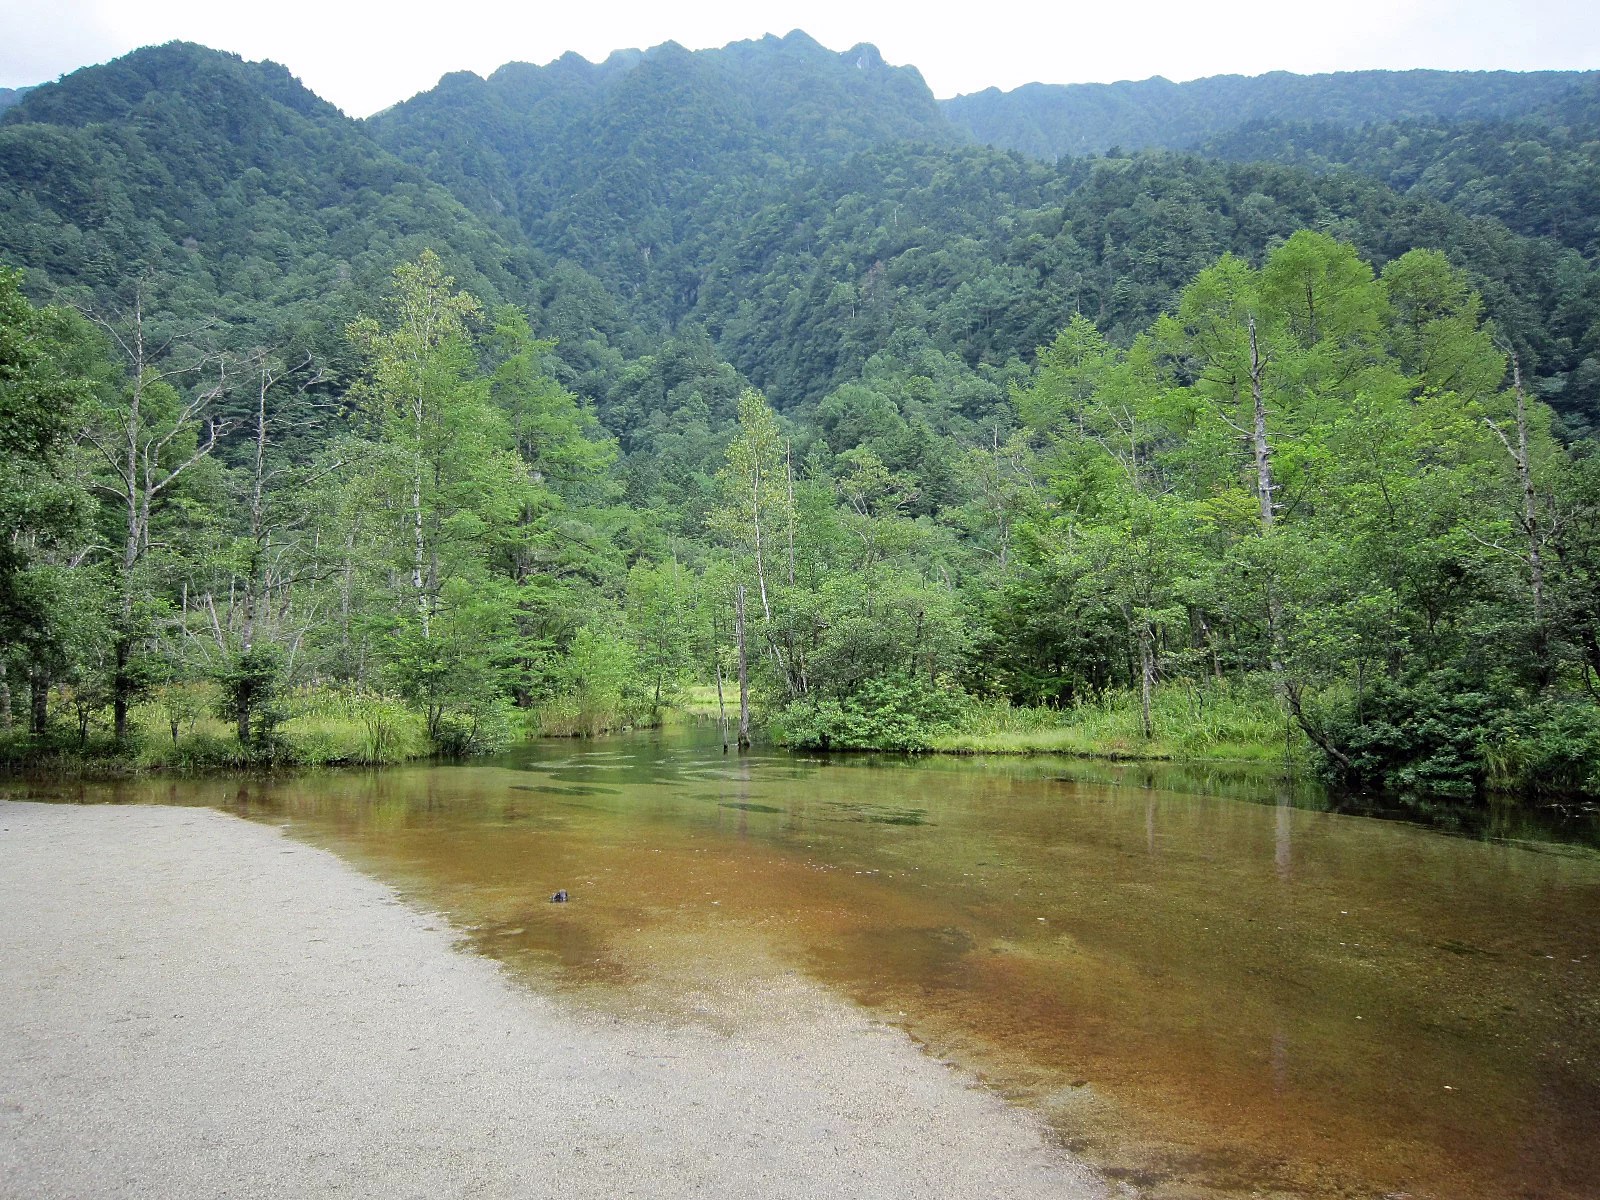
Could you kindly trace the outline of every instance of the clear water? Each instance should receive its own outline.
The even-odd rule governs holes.
[[[206,804],[286,825],[451,917],[481,951],[503,960],[541,989],[567,989],[586,1003],[736,1023],[740,984],[771,971],[800,971],[877,1013],[1046,1119],[1064,1144],[1147,1196],[1595,1197],[1600,1191],[1600,871],[1592,824],[1556,831],[1512,808],[1470,818],[1442,809],[1417,814],[1453,832],[1331,810],[1327,798],[1251,775],[1024,761],[813,759],[764,750],[740,759],[692,733],[533,745],[494,763],[286,777],[0,785],[0,795],[64,800]]]

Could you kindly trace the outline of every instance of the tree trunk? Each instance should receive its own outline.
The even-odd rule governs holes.
[[[250,512],[250,530],[251,544],[243,606],[241,640],[242,650],[247,654],[253,646],[258,613],[265,603],[264,591],[266,526],[265,521],[265,452],[268,441],[268,427],[265,408],[265,396],[275,380],[263,357],[258,384],[258,400],[255,424],[254,464]],[[241,731],[247,727],[241,723]]]
[[[765,578],[764,557],[760,512],[760,475],[758,470],[754,477],[752,485],[752,523],[754,547],[754,558],[764,619],[770,627],[771,621],[771,613]]]
[[[789,506],[787,536],[788,564],[788,583],[792,589],[795,585],[796,576],[795,567],[795,548],[794,544],[796,513],[794,490],[794,478],[792,464],[792,448],[789,442],[785,442],[785,458],[787,478]]]
[[[1523,494],[1523,524],[1526,540],[1533,612],[1535,655],[1541,688],[1549,682],[1548,651],[1545,620],[1544,569],[1542,558],[1542,540],[1535,488],[1532,478],[1525,399],[1517,357],[1512,355],[1512,364],[1516,406],[1516,420],[1518,451],[1514,457]]]
[[[242,600],[241,659],[252,651],[258,614],[264,605],[265,545],[264,472],[265,451],[268,439],[265,398],[273,379],[263,358],[258,384],[258,400],[256,417],[253,482],[251,496],[250,525],[251,547]],[[253,685],[247,681],[239,697],[236,733],[241,746],[248,747],[251,741],[250,730],[252,713]]]
[[[1270,445],[1268,439],[1263,382],[1266,365],[1259,352],[1255,320],[1252,314],[1248,322],[1251,358],[1250,375],[1253,410],[1253,422],[1252,439],[1257,475],[1258,500],[1263,531],[1270,532],[1275,522],[1273,496],[1275,485],[1272,475]]]
[[[13,726],[13,699],[4,661],[0,659],[0,731],[10,731]]]
[[[1155,677],[1155,660],[1152,634],[1148,622],[1141,621],[1138,635],[1141,663],[1141,715],[1143,735],[1146,740],[1152,739],[1153,734],[1151,711],[1151,700]]]
[[[728,730],[728,723],[724,699],[723,682],[723,677],[719,658],[714,664],[719,716],[719,725],[723,752],[726,754],[729,745]]]
[[[1250,374],[1253,414],[1252,441],[1256,466],[1258,498],[1263,535],[1272,533],[1275,523],[1274,495],[1276,487],[1272,472],[1270,443],[1268,438],[1264,392],[1265,360],[1260,356],[1255,319],[1252,314],[1248,319],[1251,361]],[[1281,677],[1284,670],[1282,650],[1282,601],[1269,578],[1268,624],[1269,665],[1274,677]]]
[[[117,636],[115,647],[113,688],[114,738],[119,745],[125,744],[127,737],[127,725],[132,687],[130,669],[132,642],[131,632],[122,632]],[[124,619],[131,624],[131,610]]]
[[[1303,709],[1301,688],[1298,684],[1287,683],[1283,690],[1295,721],[1311,740],[1348,775],[1353,769],[1352,759],[1337,746],[1320,726],[1310,720]]]
[[[742,750],[750,746],[750,727],[748,689],[748,670],[745,627],[745,587],[741,584],[736,587],[735,597],[736,605],[736,627],[740,710],[739,714],[738,747]]]
[[[42,668],[35,668],[29,675],[30,691],[30,732],[35,736],[42,736],[46,731],[48,723],[48,703],[50,680],[48,673]]]
[[[427,641],[431,636],[430,615],[425,595],[424,572],[426,554],[422,502],[422,477],[420,467],[414,477],[411,499],[414,523],[414,547],[412,581],[420,618],[423,637]]]
[[[126,744],[127,721],[132,685],[129,669],[133,640],[134,571],[140,557],[142,537],[140,518],[142,510],[139,465],[139,446],[142,423],[142,395],[145,371],[142,319],[142,289],[136,291],[133,330],[133,378],[127,423],[126,466],[125,478],[127,514],[121,587],[120,626],[117,631],[113,685],[114,737],[119,746]]]
[[[1196,617],[1203,644],[1210,654],[1214,679],[1220,684],[1223,680],[1223,672],[1220,660],[1220,651],[1210,625],[1206,619],[1203,612],[1197,612]]]
[[[342,667],[348,678],[353,673],[360,682],[360,675],[353,670],[354,650],[352,635],[352,623],[355,539],[355,529],[353,524],[347,529],[340,575],[339,593],[341,650]]]

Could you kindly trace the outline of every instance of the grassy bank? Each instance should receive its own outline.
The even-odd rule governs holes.
[[[528,711],[523,730],[526,737],[588,737],[634,729],[656,728],[714,722],[720,717],[716,689],[713,685],[689,685],[664,694],[659,708],[643,696],[609,698],[600,704],[580,695],[558,696]],[[737,723],[737,691],[723,694],[730,726]]]
[[[730,723],[736,724],[738,719],[738,699],[737,684],[724,690],[723,705],[719,708],[715,685],[698,685],[681,688],[674,697],[670,711],[677,719],[690,721],[715,720],[725,711]]]
[[[1151,737],[1144,734],[1138,693],[1118,691],[1066,709],[1020,708],[1001,702],[975,701],[966,707],[951,729],[932,733],[929,749],[939,754],[1057,754],[1117,760],[1236,761],[1282,764],[1286,759],[1298,763],[1306,761],[1308,748],[1300,731],[1291,727],[1279,702],[1269,690],[1249,690],[1207,685],[1180,684],[1157,690],[1151,705]]]
[[[1148,736],[1137,691],[1113,691],[1067,708],[1016,707],[1004,700],[985,700],[923,681],[899,678],[844,698],[800,701],[771,715],[766,733],[781,744],[826,751],[890,751],[966,755],[1054,754],[1114,761],[1254,763],[1275,769],[1310,765],[1315,755],[1298,726],[1291,720],[1271,683],[1174,682],[1157,689],[1152,699]],[[686,711],[715,719],[715,693],[703,688]]]
[[[150,771],[224,771],[265,767],[376,766],[397,764],[443,752],[429,737],[425,717],[396,698],[365,691],[324,687],[296,689],[274,702],[282,711],[266,748],[249,749],[240,743],[235,725],[219,716],[222,696],[216,683],[198,682],[158,689],[130,710],[128,740],[120,747],[112,736],[109,710],[96,710],[81,718],[68,694],[53,695],[47,733],[38,738],[17,727],[0,734],[0,771],[40,771],[79,774],[123,774]],[[674,696],[672,707],[608,707],[566,695],[521,712],[502,705],[485,719],[495,726],[481,733],[475,752],[497,748],[519,737],[587,737],[625,729],[693,723],[716,715],[715,689],[705,688]]]
[[[147,771],[394,764],[435,754],[423,716],[396,699],[369,692],[326,688],[300,689],[282,698],[283,718],[275,727],[269,753],[252,753],[239,742],[234,726],[216,715],[220,698],[215,684],[192,684],[159,690],[131,711],[129,741],[120,748],[111,736],[108,713],[96,712],[81,729],[69,704],[62,702],[45,737],[33,738],[18,730],[0,736],[0,769],[119,773]],[[1292,729],[1271,690],[1182,684],[1159,689],[1152,704],[1152,737],[1144,737],[1137,693],[1117,692],[1067,709],[1021,708],[999,701],[963,700],[948,721],[924,728],[918,743],[925,752],[952,754],[1058,754],[1107,760],[1205,762],[1303,763],[1309,757],[1303,737]],[[562,697],[525,712],[521,732],[526,737],[584,737],[623,729],[715,722],[720,714],[714,686],[681,688],[662,709],[618,710]],[[730,724],[737,722],[737,697],[723,695]]]
[[[42,738],[17,730],[0,736],[0,767],[11,770],[62,770],[76,772],[128,772],[170,770],[225,770],[262,766],[386,765],[427,756],[434,752],[423,717],[397,700],[372,693],[321,688],[299,690],[284,697],[284,718],[274,729],[270,751],[253,753],[239,742],[234,724],[217,717],[219,693],[214,684],[188,684],[179,688],[161,689],[130,711],[128,742],[120,747],[113,738],[106,713],[96,711],[81,727],[71,712],[56,713]]]

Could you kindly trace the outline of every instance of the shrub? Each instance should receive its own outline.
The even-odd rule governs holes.
[[[650,711],[650,698],[638,686],[637,655],[632,645],[613,628],[592,625],[579,628],[565,657],[554,667],[553,680],[556,694],[539,708],[540,731],[551,736],[589,736],[636,722]]]
[[[915,751],[929,749],[936,734],[951,727],[965,704],[966,696],[952,685],[930,684],[926,679],[895,675],[867,679],[847,697],[809,699],[789,704],[772,723],[772,732],[779,741],[799,748]]]
[[[239,732],[252,756],[269,762],[280,755],[281,749],[277,744],[276,728],[289,713],[280,702],[284,669],[282,652],[270,644],[260,644],[244,651],[228,663],[218,677],[222,690],[219,714],[240,723]]]
[[[1344,707],[1330,724],[1330,733],[1351,760],[1350,770],[1339,772],[1343,782],[1374,785],[1396,792],[1461,796],[1487,790],[1553,794],[1600,794],[1600,711],[1588,698],[1529,698],[1519,690],[1484,684],[1463,687],[1449,674],[1439,673],[1411,682],[1384,681],[1374,688],[1363,705],[1362,720],[1356,722],[1352,704]]]
[[[1359,715],[1352,700],[1335,710],[1327,725],[1328,738],[1350,759],[1348,768],[1326,763],[1327,772],[1347,784],[1376,786],[1399,792],[1421,792],[1456,796],[1473,794],[1482,782],[1483,763],[1480,751],[1489,725],[1506,701],[1485,691],[1451,687],[1451,681],[1439,675],[1414,682],[1378,681],[1364,697]]]
[[[445,713],[437,723],[434,740],[439,753],[451,757],[465,757],[493,752],[513,741],[516,718],[509,704],[486,705],[470,713]]]
[[[1526,791],[1541,794],[1600,795],[1600,710],[1587,700],[1571,701],[1548,699],[1500,715],[1491,723],[1481,747],[1485,785],[1492,789]]]

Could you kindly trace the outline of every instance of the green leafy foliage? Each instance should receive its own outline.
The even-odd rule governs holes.
[[[1487,119],[1483,113],[1470,120],[1382,119],[1357,127],[1309,121],[1252,120],[1203,144],[1207,155],[1237,161],[1275,161],[1323,171],[1349,169],[1376,179],[1402,193],[1436,199],[1465,214],[1491,218],[1524,235],[1554,239],[1592,259],[1600,247],[1600,225],[1587,199],[1600,179],[1600,147],[1595,143],[1592,106],[1599,86],[1590,76],[1559,99],[1515,118]]]
[[[916,75],[863,46],[837,56],[799,34],[694,54],[677,47],[461,76],[367,123],[349,122],[276,68],[174,43],[36,89],[0,119],[0,250],[25,269],[0,281],[0,513],[6,521],[0,721],[39,727],[35,745],[90,752],[110,729],[126,758],[151,764],[368,761],[492,749],[520,728],[583,735],[657,719],[687,689],[738,705],[739,676],[778,737],[827,748],[1049,748],[1130,755],[1307,756],[1362,787],[1592,789],[1593,693],[1600,674],[1600,476],[1582,433],[1600,406],[1600,286],[1587,239],[1585,96],[1554,97],[1570,79],[1384,75],[1113,88],[1128,130],[1158,122],[1146,99],[1178,98],[1159,136],[1222,133],[1268,98],[1318,96],[1330,122],[1388,122],[1338,136],[1387,163],[1383,181],[1324,157],[1286,165],[1154,152],[1046,162],[963,142]],[[28,303],[49,293],[84,304],[88,321]],[[236,730],[195,707],[219,687]],[[1538,188],[1504,176],[1552,164]]]
[[[1288,112],[1316,112],[1326,127],[1349,131],[1384,120],[1498,117],[1521,113],[1555,100],[1588,76],[1578,72],[1460,72],[1413,70],[1409,71],[1353,71],[1316,75],[1273,72],[1258,77],[1216,76],[1175,84],[1161,77],[1110,84],[1028,85],[1003,93],[993,88],[943,102],[947,116],[979,141],[1046,159],[1109,151],[1116,147],[1183,149],[1225,133],[1241,124],[1271,119]]]
[[[917,677],[898,675],[878,675],[862,682],[856,690],[841,699],[828,697],[812,698],[787,706],[774,723],[774,732],[789,745],[824,750],[878,749],[911,752],[929,749],[940,734],[948,731],[960,712],[959,694],[949,687]]]
[[[83,376],[80,359],[87,332],[67,314],[55,309],[36,310],[20,292],[20,272],[0,270],[0,646],[32,645],[34,655],[60,658],[66,651],[59,609],[71,599],[62,591],[59,574],[49,570],[61,549],[83,532],[90,516],[90,498],[75,469],[73,447],[76,421],[89,398],[93,382]]]
[[[281,651],[274,645],[252,646],[235,658],[219,676],[221,691],[219,715],[238,723],[240,739],[253,758],[270,758],[273,752],[277,727],[288,714],[279,703],[283,692],[284,663]],[[177,724],[186,711],[184,694],[167,692],[160,703],[172,722],[174,747],[178,743]]]

